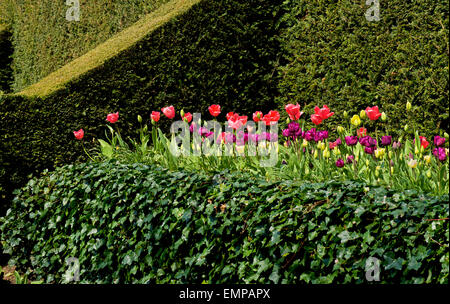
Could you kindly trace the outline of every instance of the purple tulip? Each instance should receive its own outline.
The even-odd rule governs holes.
[[[445,141],[445,138],[441,137],[438,135],[434,137],[434,142],[435,146],[439,147],[443,145],[444,145]]]
[[[290,131],[289,129],[285,129],[282,131],[282,135],[285,137],[290,137],[291,136]]]
[[[394,142],[393,145],[393,149],[399,149],[401,146],[401,142]]]
[[[376,149],[376,146],[366,146],[365,148],[365,152],[368,154],[373,154]]]
[[[445,149],[441,147],[440,147],[433,149],[433,154],[442,162],[446,160],[446,156]]]
[[[336,162],[336,166],[340,168],[344,167],[344,161],[343,160],[339,158]]]
[[[347,157],[347,164],[352,164],[355,158],[354,155],[351,155]]]
[[[357,144],[358,140],[358,137],[356,136],[346,136],[345,139],[345,141],[348,146],[352,146]]]
[[[392,137],[390,136],[382,136],[381,140],[381,144],[382,146],[386,146],[390,145],[392,141]]]
[[[192,123],[189,128],[191,134],[192,133],[197,129],[197,128],[195,124],[196,123]]]

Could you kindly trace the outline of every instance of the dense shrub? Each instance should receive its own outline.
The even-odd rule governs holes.
[[[13,50],[11,42],[11,33],[6,25],[2,25],[0,20],[0,94],[9,92],[12,79],[12,72],[11,65],[12,57]]]
[[[449,130],[448,126],[449,32],[448,0],[406,1],[402,0],[380,1],[380,22],[368,22],[364,16],[369,7],[364,1],[346,0],[342,1],[330,0],[316,0],[310,1],[290,0],[285,1],[287,14],[283,17],[288,27],[282,39],[282,45],[285,50],[287,64],[281,68],[282,78],[279,85],[280,91],[280,106],[289,102],[299,102],[310,114],[313,106],[326,104],[339,114],[345,111],[355,114],[369,105],[377,105],[388,114],[388,129],[393,134],[398,134],[405,124],[414,125],[425,135],[435,134],[439,128]],[[405,106],[408,101],[416,106],[412,112],[406,113]],[[342,122],[343,115],[336,115],[332,120],[334,125]]]
[[[66,21],[66,12],[69,8],[65,1],[43,0],[1,0],[9,3],[9,9],[13,19],[14,43],[14,90],[17,91],[36,82],[40,79],[67,63],[85,53],[94,47],[135,22],[145,14],[152,11],[169,0],[135,0],[129,1],[113,0],[80,1],[80,21]]]
[[[268,182],[243,174],[230,174],[224,172],[213,177],[182,172],[170,172],[164,169],[137,164],[125,165],[108,162],[65,166],[50,173],[46,171],[40,179],[32,179],[23,189],[18,190],[11,209],[0,225],[5,251],[13,257],[11,261],[21,269],[32,269],[34,278],[51,282],[61,282],[67,267],[65,260],[70,257],[79,258],[81,282],[112,283],[138,282],[166,283],[170,282],[185,283],[297,283],[301,282],[322,283],[365,283],[365,261],[371,256],[381,260],[380,278],[382,283],[448,283],[449,261],[448,247],[449,237],[448,220],[436,220],[449,217],[449,196],[435,197],[411,191],[399,193],[377,187],[369,189],[359,182],[300,184],[289,181]]]
[[[272,15],[280,1],[238,1],[226,0],[220,1],[204,0],[186,13],[157,29],[136,45],[68,84],[64,88],[44,97],[28,98],[16,95],[0,97],[0,133],[2,137],[0,144],[0,184],[8,191],[24,183],[28,174],[59,164],[73,162],[84,155],[80,144],[75,142],[72,131],[84,127],[87,141],[92,143],[93,138],[103,136],[106,114],[113,111],[120,111],[120,125],[124,136],[130,135],[129,130],[136,129],[136,114],[149,118],[151,111],[173,103],[178,112],[183,106],[186,111],[201,111],[205,117],[210,117],[206,108],[213,103],[222,104],[223,111],[234,110],[249,113],[254,110],[274,106],[273,98],[276,90],[274,67],[278,46],[274,36],[276,30]]]

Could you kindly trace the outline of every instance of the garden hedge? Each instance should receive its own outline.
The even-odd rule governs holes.
[[[288,25],[281,39],[282,45],[287,63],[279,69],[282,76],[279,83],[280,95],[278,100],[281,105],[298,102],[310,114],[315,105],[327,104],[336,114],[327,124],[334,126],[343,122],[343,111],[355,114],[371,105],[378,105],[388,116],[387,127],[392,134],[399,134],[405,124],[409,124],[411,130],[414,124],[424,135],[437,134],[439,128],[449,131],[448,119],[449,113],[449,29],[448,0],[405,1],[401,0],[380,1],[380,21],[366,21],[365,13],[370,8],[364,1],[346,0],[341,1],[331,0],[286,0],[286,13],[282,20]],[[407,113],[405,105],[409,101],[414,107],[413,111]]]
[[[16,197],[6,217],[0,219],[4,251],[13,258],[9,261],[22,271],[32,269],[32,278],[60,284],[67,269],[66,258],[77,258],[80,263],[80,283],[355,283],[366,283],[366,260],[371,257],[380,260],[380,281],[375,283],[447,283],[449,268],[449,204],[449,196],[435,197],[413,191],[397,192],[378,187],[370,187],[358,182],[295,183],[291,181],[270,182],[244,174],[223,172],[214,176],[173,171],[140,164],[124,165],[112,161],[105,163],[87,163],[62,167],[53,172],[44,172],[41,178],[31,180],[23,189],[15,191]]]
[[[0,182],[4,197],[15,188],[25,183],[28,174],[61,164],[87,159],[79,143],[74,140],[73,131],[82,128],[86,131],[85,140],[87,149],[94,147],[93,138],[104,137],[106,113],[119,111],[120,117],[118,124],[124,136],[130,135],[135,136],[132,132],[137,126],[138,113],[148,120],[152,110],[158,110],[167,105],[174,104],[178,113],[183,107],[186,112],[200,111],[206,117],[210,117],[207,109],[210,104],[217,103],[222,105],[223,111],[237,111],[248,114],[257,109],[268,110],[275,106],[274,99],[276,92],[276,63],[278,42],[274,37],[277,30],[274,13],[278,11],[281,1],[203,0],[181,15],[172,19],[146,36],[136,44],[48,95],[43,96],[7,95],[0,98]]]
[[[8,26],[2,24],[0,19],[0,94],[9,92],[12,81],[12,70],[11,65],[13,50],[11,40],[11,34]]]
[[[83,54],[140,19],[144,15],[154,10],[170,0],[130,0],[126,1],[116,0],[98,0],[94,1],[80,0],[80,21],[66,21],[66,11],[70,8],[65,1],[43,0],[1,0],[6,2],[7,8],[13,21],[13,29],[14,35],[13,40],[15,52],[14,57],[14,90],[19,91],[23,88],[36,82],[45,76]]]

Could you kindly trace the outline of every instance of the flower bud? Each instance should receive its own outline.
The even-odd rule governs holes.
[[[426,174],[427,177],[430,178],[431,178],[432,175],[431,170],[428,170]]]
[[[291,122],[289,118],[287,118],[286,121],[287,125],[288,124]],[[258,113],[258,115],[259,115],[259,114]]]
[[[410,102],[408,101],[406,104],[406,109],[407,111],[411,110],[412,106]]]
[[[340,134],[343,134],[345,130],[342,126],[338,126],[337,128],[337,132]]]
[[[143,131],[146,132],[148,131],[148,129],[147,125],[145,125]]]
[[[360,113],[360,115],[359,115],[361,119],[364,119],[366,116],[366,114],[364,110],[361,110]]]
[[[183,117],[184,117],[185,112],[184,112],[183,108],[180,112],[180,116]]]
[[[386,116],[385,112],[382,112],[382,113],[381,117],[382,121],[386,121],[387,120],[387,116]]]
[[[390,170],[391,170],[391,174],[395,173],[394,172],[394,167],[391,167]]]
[[[137,118],[138,122],[141,123],[142,123],[142,119],[141,115],[138,115]]]
[[[409,129],[407,123],[404,127],[404,131],[407,132],[408,130]]]
[[[448,141],[449,138],[449,135],[446,131],[444,134],[444,139],[445,137]]]
[[[318,152],[319,151],[315,150],[313,156],[315,158],[319,157],[318,156]]]
[[[349,117],[348,116],[348,112],[346,111],[344,111],[343,116],[345,118]]]

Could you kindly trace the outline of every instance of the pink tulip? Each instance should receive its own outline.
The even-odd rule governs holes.
[[[168,106],[170,107],[163,107],[161,110],[166,117],[170,119],[173,119],[175,116],[175,110],[173,106]]]
[[[113,124],[117,122],[119,117],[119,112],[115,112],[117,113],[112,113],[108,114],[106,120],[111,123]]]
[[[76,139],[81,140],[84,136],[84,131],[85,130],[81,129],[77,131],[75,131],[73,132]]]

